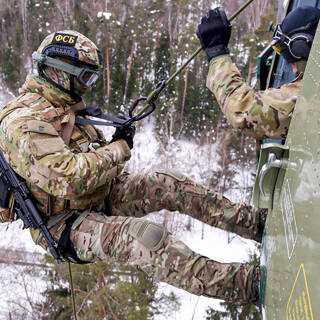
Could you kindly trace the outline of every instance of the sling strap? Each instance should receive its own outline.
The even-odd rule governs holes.
[[[129,123],[130,121],[130,117],[124,115],[116,116],[109,114],[103,113],[101,109],[92,107],[88,107],[84,109],[77,112],[77,115],[75,119],[75,124],[80,125],[98,125],[107,126],[118,127],[122,127]],[[100,119],[105,120],[105,121],[94,120],[86,118],[84,118],[88,116]]]
[[[85,264],[90,263],[79,258],[70,238],[71,229],[74,222],[78,217],[77,213],[72,215],[72,216],[65,220],[65,227],[62,233],[58,242],[58,247],[61,254],[66,260],[71,262],[74,263],[81,264]]]

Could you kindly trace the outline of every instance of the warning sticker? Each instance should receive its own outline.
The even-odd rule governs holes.
[[[313,314],[310,297],[305,269],[303,264],[301,264],[292,288],[288,302],[286,310],[286,320],[313,320]]]
[[[295,216],[294,207],[291,194],[289,182],[287,179],[284,183],[283,191],[281,197],[281,209],[282,213],[286,239],[287,251],[289,260],[290,260],[294,251],[298,235],[298,231]]]

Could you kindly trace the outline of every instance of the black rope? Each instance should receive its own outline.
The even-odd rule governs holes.
[[[129,125],[136,120],[134,117],[131,117],[123,115],[117,116],[109,114],[103,113],[101,109],[99,108],[87,107],[87,108],[78,112],[76,118],[75,123],[79,125],[97,125],[117,127],[121,127]],[[104,120],[106,121],[102,121],[84,118],[88,116]]]
[[[75,292],[73,282],[72,272],[71,267],[71,263],[72,262],[68,261],[68,266],[70,281],[71,296],[72,300],[73,312],[74,316],[74,320],[77,320],[76,304],[75,299]]]

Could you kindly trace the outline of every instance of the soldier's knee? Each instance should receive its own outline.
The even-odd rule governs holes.
[[[168,231],[162,226],[154,223],[147,220],[141,219],[134,219],[131,223],[128,231],[130,235],[136,239],[147,248],[152,251],[157,251],[163,246],[164,242],[168,235]]]

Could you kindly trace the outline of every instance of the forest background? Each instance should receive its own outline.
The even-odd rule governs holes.
[[[86,97],[88,104],[100,106],[106,111],[114,113],[125,112],[135,99],[150,92],[160,80],[165,79],[182,64],[199,45],[195,32],[201,17],[211,8],[219,4],[225,8],[229,16],[245,1],[241,0],[210,1],[206,0],[97,0],[85,1],[49,0],[45,1],[25,0],[0,0],[1,39],[0,56],[1,85],[9,93],[16,95],[26,76],[33,69],[31,55],[46,35],[59,30],[74,29],[86,35],[97,44],[103,53],[104,65],[101,79],[93,92]],[[230,128],[205,84],[208,67],[206,57],[202,52],[165,92],[157,102],[157,108],[153,118],[157,139],[164,150],[176,139],[191,140],[198,145],[218,144],[219,170],[208,170],[205,180],[207,185],[215,188],[219,193],[224,194],[240,187],[234,180],[234,166],[253,168],[255,161],[255,141],[245,135]],[[157,285],[153,283],[152,276],[145,275],[135,269],[105,264],[89,266],[74,267],[77,296],[77,302],[80,307],[79,316],[83,319],[152,319],[156,314],[168,312],[178,308],[179,302],[174,295],[156,296]],[[270,40],[272,34],[269,30],[270,21],[276,22],[277,1],[256,0],[234,23],[230,47],[232,56],[248,83],[254,85],[256,58]],[[44,301],[33,307],[37,319],[70,319],[72,310],[69,301],[70,294],[66,269],[54,266],[43,274],[51,284],[46,292]],[[207,319],[222,319],[225,315],[237,320],[242,312],[248,312],[230,306],[223,314],[209,309]],[[249,200],[250,187],[242,195],[242,200]],[[22,309],[17,310],[20,319],[24,317]],[[256,311],[250,317],[257,319]]]

